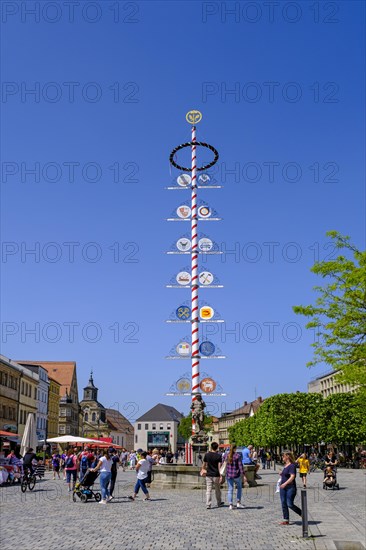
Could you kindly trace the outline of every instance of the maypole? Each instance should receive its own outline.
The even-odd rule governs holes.
[[[196,398],[196,394],[199,393],[199,368],[200,364],[199,357],[199,324],[198,287],[198,227],[197,204],[197,193],[196,136],[196,126],[192,125],[192,132],[191,159],[191,176],[192,180],[191,205],[191,294],[191,311],[192,333],[191,343],[192,347],[192,384],[191,388],[192,396],[192,403]],[[196,433],[195,419],[192,416],[192,436]]]
[[[198,207],[197,196],[197,172],[210,169],[217,161],[219,156],[217,151],[212,145],[196,140],[196,124],[202,120],[202,114],[195,110],[186,114],[186,121],[192,124],[191,135],[191,141],[178,146],[171,152],[169,160],[174,167],[181,171],[191,173],[191,177],[186,175],[182,180],[184,188],[191,187],[191,205],[190,210],[186,202],[177,209],[178,219],[172,217],[169,221],[191,220],[191,237],[190,241],[191,257],[191,309],[184,305],[178,309],[180,322],[191,321],[191,359],[192,363],[191,378],[192,442],[197,443],[206,440],[203,428],[204,406],[200,389],[200,344],[199,331],[200,315],[203,316],[199,308],[198,293],[200,277],[198,263],[199,253],[203,253],[204,249],[200,249],[198,235],[198,220],[200,215],[203,219],[208,219],[211,214],[209,207]],[[213,160],[205,165],[198,167],[196,155],[197,147],[203,147],[209,149],[214,155]],[[191,147],[191,167],[185,167],[178,164],[175,159],[176,153],[187,147]],[[211,308],[205,308],[209,310],[208,319],[211,319]],[[204,342],[214,348],[210,342]],[[185,247],[190,240],[186,239]],[[205,355],[211,355],[212,350]],[[207,241],[210,239],[201,239]]]

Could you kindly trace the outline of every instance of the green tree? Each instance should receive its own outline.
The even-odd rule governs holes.
[[[335,231],[331,231],[326,234],[333,239],[335,248],[345,252],[336,258],[315,263],[311,270],[317,275],[328,281],[325,285],[314,287],[318,294],[315,305],[301,306],[294,306],[295,313],[304,315],[310,319],[305,328],[316,329],[318,338],[312,345],[314,349],[314,358],[306,366],[313,366],[323,361],[339,372],[338,377],[339,381],[359,386],[361,394],[365,397],[366,391],[366,252],[361,252],[351,243],[349,238],[341,235]]]
[[[324,430],[323,440],[329,443],[342,444],[358,444],[366,441],[366,432],[364,408],[359,406],[359,402],[357,396],[353,394],[348,393],[346,394],[334,394],[327,397],[324,401],[324,418],[323,422]]]
[[[251,443],[256,446],[270,446],[285,445],[294,446],[300,444],[311,444],[321,440],[323,430],[323,399],[321,395],[296,392],[292,394],[280,394],[267,398],[254,416],[237,423],[229,429],[229,440],[239,445]]]
[[[178,433],[187,441],[189,440],[192,434],[192,415],[190,412],[189,415],[181,419],[178,428]],[[211,429],[212,425],[212,416],[205,416],[204,425],[204,430],[206,433]]]

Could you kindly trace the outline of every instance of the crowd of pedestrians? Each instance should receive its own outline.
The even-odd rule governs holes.
[[[93,450],[86,445],[82,451],[76,447],[70,448],[61,454],[56,450],[52,455],[51,460],[54,480],[61,479],[61,474],[68,485],[68,491],[73,491],[78,480],[80,484],[88,471],[98,472],[102,499],[100,504],[105,504],[113,499],[118,467],[124,471],[128,470],[135,470],[137,478],[133,493],[129,498],[134,501],[141,488],[144,495],[144,501],[151,500],[148,490],[152,480],[152,469],[154,465],[169,464],[175,462],[182,456],[180,452],[173,453],[159,449],[144,451],[140,449],[128,451],[124,448],[119,452],[112,447],[101,450]]]

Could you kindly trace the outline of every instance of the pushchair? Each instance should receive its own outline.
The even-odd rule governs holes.
[[[324,473],[323,485],[323,489],[327,490],[328,489],[335,489],[339,490],[339,485],[337,481],[337,472],[335,467],[330,467],[325,468]]]
[[[101,492],[94,492],[92,489],[93,484],[99,475],[99,471],[95,472],[88,469],[87,471],[81,480],[78,481],[75,485],[72,496],[74,502],[76,502],[78,496],[80,498],[81,502],[85,503],[90,499],[94,498],[97,503],[101,501]]]

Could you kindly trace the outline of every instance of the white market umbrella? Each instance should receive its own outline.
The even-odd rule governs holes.
[[[22,437],[20,453],[23,457],[29,448],[31,448],[35,451],[38,444],[38,439],[36,434],[36,430],[34,418],[34,414],[29,413],[27,419],[23,436]]]
[[[56,437],[52,438],[45,440],[49,443],[84,443],[105,444],[106,442],[78,436],[66,435],[62,436]]]

